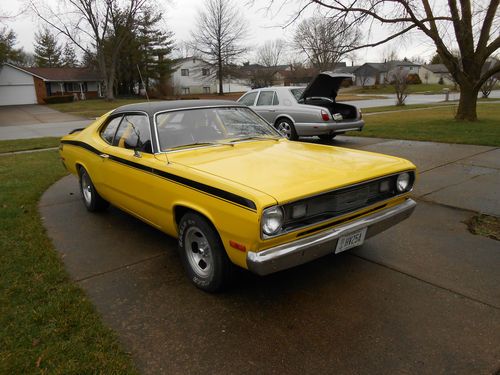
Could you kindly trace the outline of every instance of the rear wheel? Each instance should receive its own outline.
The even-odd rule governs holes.
[[[231,277],[233,266],[228,257],[218,234],[211,224],[203,217],[195,213],[187,213],[182,218],[179,225],[179,250],[183,265],[188,277],[195,286],[207,292],[216,292],[224,289],[227,285]]]
[[[278,131],[288,139],[291,140],[297,140],[298,138],[294,125],[291,120],[285,118],[281,118],[276,121],[275,127]]]
[[[336,136],[336,134],[320,134],[322,135],[318,135],[319,139],[324,140],[322,141],[326,141],[334,139]]]
[[[82,166],[80,169],[80,191],[84,204],[88,211],[93,212],[105,210],[109,206],[109,202],[103,199],[97,192],[94,186],[88,173]]]

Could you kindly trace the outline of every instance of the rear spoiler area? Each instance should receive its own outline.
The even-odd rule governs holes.
[[[81,131],[85,129],[86,128],[79,128],[71,130],[68,134],[73,134]]]

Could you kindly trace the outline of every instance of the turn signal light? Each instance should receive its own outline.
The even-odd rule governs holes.
[[[325,121],[329,121],[330,118],[328,114],[325,110],[321,110],[321,115],[323,120]]]
[[[230,246],[234,248],[243,252],[246,252],[246,248],[245,245],[244,245],[232,240],[229,241]]]

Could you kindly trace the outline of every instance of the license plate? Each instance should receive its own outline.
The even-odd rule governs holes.
[[[339,253],[352,248],[362,245],[368,228],[364,228],[354,232],[350,233],[339,238],[335,251],[335,254]]]

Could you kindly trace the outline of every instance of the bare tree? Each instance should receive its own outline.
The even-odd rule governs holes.
[[[106,85],[106,97],[109,101],[114,99],[114,90],[117,62],[120,50],[130,35],[130,30],[134,30],[137,26],[137,16],[146,6],[146,0],[128,0],[124,2],[117,0],[66,0],[62,1],[63,9],[47,7],[42,8],[32,0],[31,5],[36,15],[60,33],[68,38],[88,56],[95,55],[98,66]]]
[[[277,3],[296,2],[300,5],[299,15],[309,6],[318,5],[325,12],[350,24],[360,24],[366,21],[375,26],[384,26],[392,30],[389,35],[376,41],[361,44],[353,48],[374,47],[395,39],[413,30],[419,30],[434,43],[437,52],[443,63],[460,86],[461,94],[456,119],[473,121],[477,119],[477,97],[479,89],[488,78],[500,71],[500,64],[482,73],[482,68],[487,58],[500,48],[500,18],[498,14],[499,0],[450,0],[438,6],[427,0],[382,0],[378,1],[368,0],[353,1],[349,0],[268,0],[269,4]],[[457,46],[461,56],[454,56],[451,50]]]
[[[205,8],[199,11],[196,24],[196,28],[191,35],[192,39],[191,44],[195,52],[199,54],[206,62],[215,68],[215,75],[219,83],[219,95],[223,95],[223,80],[226,75],[227,69],[235,60],[247,51],[242,44],[247,32],[247,28],[246,23],[231,0],[209,0],[205,2]]]
[[[348,24],[334,17],[326,17],[316,16],[302,21],[298,26],[294,35],[294,44],[297,49],[306,55],[310,64],[321,71],[329,70],[333,70],[342,57],[346,55],[353,47],[358,45],[360,37],[360,33],[357,26]]]
[[[408,86],[408,73],[406,70],[402,70],[396,69],[391,73],[390,77],[390,81],[395,90],[396,96],[396,105],[399,106],[405,105],[405,101],[409,93]]]
[[[283,53],[285,49],[285,41],[281,39],[270,41],[265,42],[257,51],[257,59],[258,63],[266,67],[275,67],[279,65],[281,61]]]
[[[279,71],[279,67],[285,47],[285,43],[284,40],[278,39],[277,40],[265,42],[257,51],[257,61],[260,66],[252,68],[249,75],[251,87],[256,88],[272,86],[276,80],[276,76]]]

